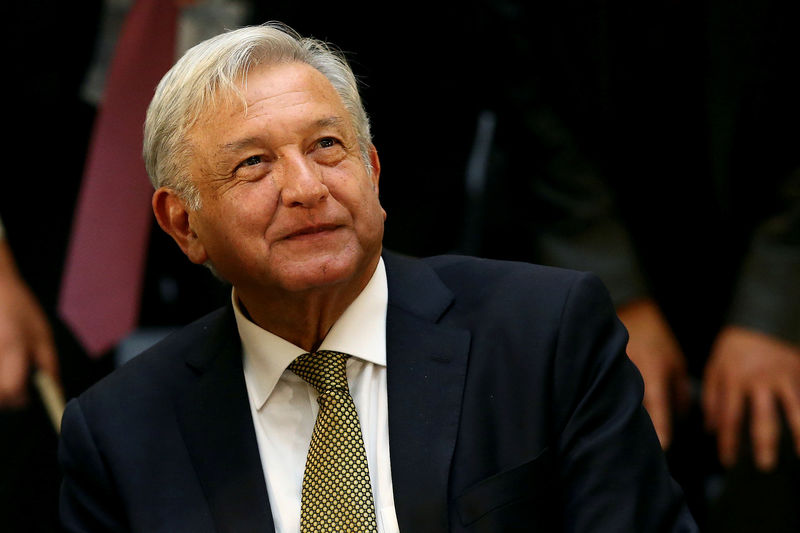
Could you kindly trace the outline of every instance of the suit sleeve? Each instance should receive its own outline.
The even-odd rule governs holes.
[[[741,271],[728,316],[729,323],[749,327],[800,345],[800,166],[783,184],[780,191],[780,206],[775,214],[767,219],[756,229]]]
[[[638,371],[625,354],[627,334],[615,314],[606,290],[595,276],[586,274],[572,286],[562,313],[555,365],[555,406],[559,427],[556,447],[559,483],[564,509],[565,531],[583,532],[594,531],[646,532],[657,531],[686,532],[697,531],[680,489],[672,479],[651,422],[642,405],[643,383]]]
[[[69,532],[119,532],[129,530],[124,524],[123,515],[117,494],[101,455],[96,446],[78,400],[72,400],[67,406],[63,417],[61,435],[58,454],[63,476],[60,501],[60,514],[63,530]]]
[[[553,154],[545,172],[536,175],[528,184],[539,205],[534,234],[537,262],[564,268],[595,273],[609,290],[614,304],[618,307],[631,301],[649,296],[649,292],[632,239],[621,218],[612,189],[600,176],[588,159],[581,153],[567,128],[552,111],[539,111],[531,133],[551,150]]]

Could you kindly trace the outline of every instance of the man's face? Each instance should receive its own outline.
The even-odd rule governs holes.
[[[247,112],[239,105],[222,106],[203,117],[188,134],[193,153],[188,169],[199,191],[202,208],[189,212],[188,223],[196,238],[185,250],[191,260],[200,264],[209,258],[219,273],[236,286],[241,295],[305,291],[342,283],[360,283],[371,274],[380,254],[385,214],[378,201],[378,155],[372,150],[373,172],[365,168],[350,117],[330,82],[320,73],[306,64],[291,63],[259,67],[249,74],[245,92]]]

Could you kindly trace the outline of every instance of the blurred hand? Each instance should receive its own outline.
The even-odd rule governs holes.
[[[5,241],[0,240],[0,408],[17,407],[24,405],[27,401],[27,378],[32,366],[42,370],[58,381],[58,363],[49,323],[34,296],[16,271],[11,253]]]
[[[649,299],[626,304],[618,309],[618,316],[629,331],[630,337],[627,348],[627,354],[641,372],[644,382],[644,405],[652,420],[662,448],[667,449],[671,443],[673,410],[677,409],[682,411],[688,408],[690,401],[690,383],[686,369],[685,358],[670,328],[657,305]]]
[[[707,428],[717,434],[719,458],[724,466],[732,466],[736,461],[745,409],[749,406],[750,418],[750,433],[756,465],[763,471],[771,470],[777,462],[780,421],[778,406],[783,408],[797,451],[800,456],[800,348],[763,333],[739,327],[729,326],[722,330],[715,342],[709,362],[706,367],[703,386],[703,406]]]

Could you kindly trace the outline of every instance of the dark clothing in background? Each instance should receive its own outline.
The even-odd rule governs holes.
[[[519,54],[503,67],[510,85],[496,84],[497,124],[486,209],[482,255],[508,257],[595,271],[608,285],[618,305],[644,295],[654,298],[666,315],[686,355],[690,373],[699,382],[715,336],[727,322],[756,329],[800,344],[800,135],[796,126],[800,117],[800,77],[794,65],[800,46],[800,6],[777,2],[573,2],[517,7],[509,34],[529,36],[515,40]],[[677,422],[677,435],[669,454],[673,471],[689,495],[695,513],[709,531],[796,531],[800,525],[800,462],[785,431],[779,472],[758,474],[749,458],[749,435],[745,435],[741,464],[722,475],[713,440],[703,431],[700,412],[694,411]],[[512,68],[530,58],[531,69]]]

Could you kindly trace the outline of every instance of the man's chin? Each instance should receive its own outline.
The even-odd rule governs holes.
[[[322,257],[317,256],[295,261],[289,261],[281,267],[280,283],[287,291],[298,292],[312,291],[316,289],[322,289],[347,283],[357,277],[360,268],[364,268],[356,257],[348,257],[347,252],[343,252]]]

